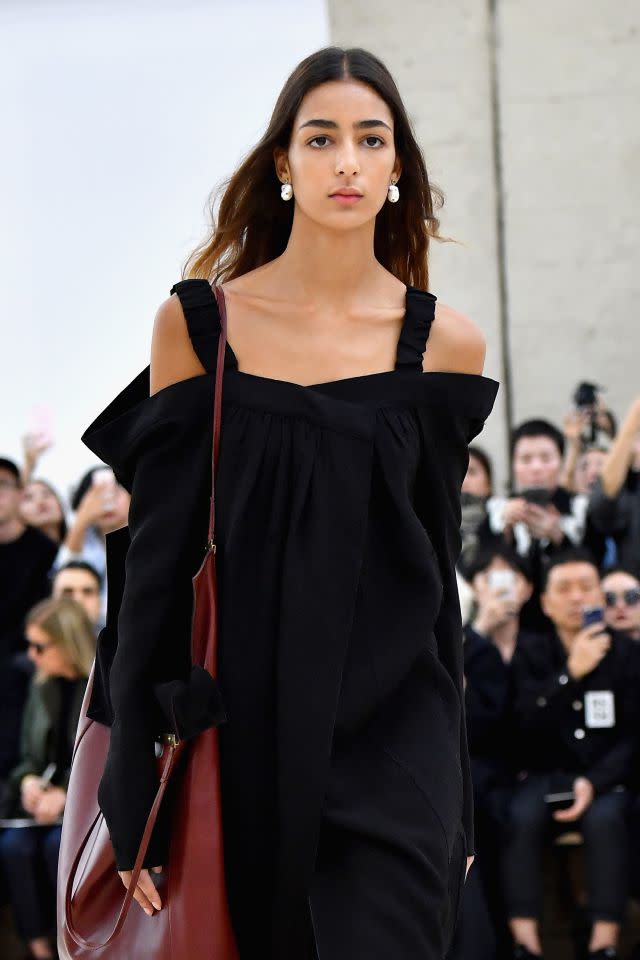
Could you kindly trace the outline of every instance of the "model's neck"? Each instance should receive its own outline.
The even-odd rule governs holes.
[[[287,287],[293,300],[321,301],[325,304],[344,304],[357,298],[361,291],[371,291],[372,283],[382,272],[374,253],[374,221],[367,223],[358,228],[337,231],[320,226],[296,209],[287,247],[279,259],[279,268],[287,277]]]

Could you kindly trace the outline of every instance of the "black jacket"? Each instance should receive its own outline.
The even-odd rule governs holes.
[[[560,772],[588,777],[598,794],[630,781],[638,740],[638,708],[640,647],[624,635],[611,632],[612,641],[610,649],[593,671],[580,680],[574,680],[568,673],[566,652],[555,631],[548,634],[531,634],[520,638],[512,663],[514,724],[518,739],[518,764],[521,771]],[[614,697],[615,724],[607,727],[586,726],[585,695],[590,691],[611,691]]]

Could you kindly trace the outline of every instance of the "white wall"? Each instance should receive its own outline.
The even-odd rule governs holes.
[[[183,259],[205,231],[205,203],[210,189],[233,170],[241,156],[260,137],[284,79],[301,58],[329,41],[323,0],[232,0],[121,0],[69,2],[4,1],[0,6],[2,118],[3,148],[0,152],[0,288],[2,292],[0,406],[1,413],[0,454],[21,458],[20,438],[35,418],[51,416],[56,445],[44,455],[38,474],[50,479],[64,495],[95,459],[79,440],[82,431],[112,397],[147,363],[154,311],[178,279]]]

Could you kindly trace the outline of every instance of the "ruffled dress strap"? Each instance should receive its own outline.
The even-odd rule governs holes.
[[[216,368],[218,341],[221,328],[219,311],[215,295],[208,280],[199,278],[189,278],[178,282],[171,287],[170,294],[176,293],[180,300],[193,348],[201,363],[207,372],[214,372]],[[237,366],[237,361],[227,342],[225,356],[225,369]]]
[[[414,370],[418,372],[422,371],[423,361],[423,356],[435,313],[436,295],[408,285],[406,296],[406,308],[404,321],[397,347],[396,370]]]

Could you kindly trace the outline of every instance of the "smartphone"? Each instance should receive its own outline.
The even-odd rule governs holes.
[[[549,793],[544,795],[544,802],[553,810],[567,809],[575,802],[575,795],[573,791],[562,791],[564,792]]]
[[[552,497],[552,491],[547,488],[539,487],[533,487],[522,490],[518,495],[523,498],[529,503],[542,507],[546,507],[551,503]]]
[[[511,600],[515,599],[516,577],[515,572],[511,570],[490,570],[487,579],[488,584],[491,589],[507,599]]]
[[[583,629],[593,624],[600,623],[604,624],[604,609],[599,606],[590,606],[584,608],[582,612],[582,627]]]

